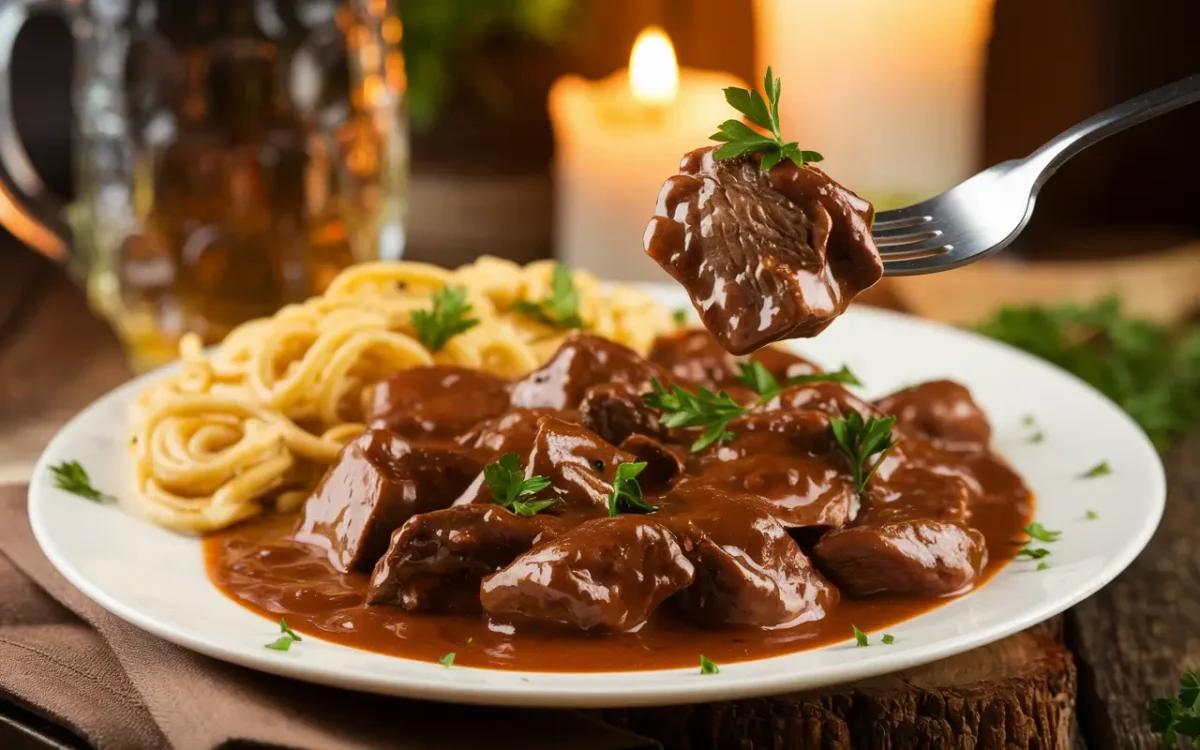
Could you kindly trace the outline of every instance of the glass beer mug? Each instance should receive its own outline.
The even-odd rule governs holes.
[[[0,182],[0,218],[13,234],[50,255],[66,259],[85,282],[92,306],[111,321],[139,370],[173,359],[179,337],[190,330],[212,344],[236,325],[317,293],[346,265],[376,257],[399,257],[403,248],[408,164],[400,19],[389,13],[387,0],[7,0],[0,4]],[[29,13],[55,11],[67,19],[77,43],[74,87],[76,200],[64,210],[47,194],[17,138],[11,107],[9,63],[16,34]]]

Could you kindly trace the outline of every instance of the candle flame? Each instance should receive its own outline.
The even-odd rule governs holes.
[[[632,48],[630,59],[630,90],[635,100],[642,103],[663,105],[671,103],[676,98],[679,82],[679,72],[674,49],[670,39],[661,28],[651,26],[643,30],[638,36]]]

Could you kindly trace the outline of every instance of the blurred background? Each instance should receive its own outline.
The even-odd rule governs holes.
[[[665,280],[641,254],[641,233],[664,177],[732,111],[720,99],[719,87],[759,82],[768,63],[782,79],[784,133],[825,154],[827,172],[884,208],[934,195],[986,165],[1024,155],[1069,125],[1133,95],[1200,71],[1200,4],[1192,0],[906,0],[346,0],[112,0],[82,3],[83,16],[36,15],[21,27],[23,2],[3,0],[0,35],[17,35],[9,63],[14,127],[49,195],[74,231],[76,273],[126,341],[166,357],[175,340],[161,329],[203,328],[211,341],[235,322],[319,289],[342,264],[381,255],[457,266],[485,252],[523,262],[554,256],[612,278]],[[1200,275],[1200,108],[1192,107],[1118,135],[1067,164],[1044,189],[1030,227],[1011,250],[985,267],[885,284],[873,297],[939,319],[971,323],[1004,302],[1087,300],[1115,291],[1134,312],[1162,321],[1192,314]],[[293,236],[307,260],[300,272],[247,259]],[[177,283],[170,306],[157,297],[147,320],[129,312],[147,300],[128,289]],[[97,149],[87,126],[112,116],[111,150]],[[241,239],[220,240],[222,216],[240,212]],[[629,71],[635,40],[654,27],[639,70]],[[189,261],[196,265],[195,304],[180,291]],[[133,150],[131,175],[102,177]],[[110,67],[107,104],[84,78],[102,79]],[[21,239],[53,251],[55,242],[34,231]],[[115,230],[110,213],[126,202],[134,207]],[[189,207],[198,194],[220,195],[204,208]],[[244,164],[226,154],[248,145],[253,152]],[[148,177],[140,178],[138,154],[145,151]],[[5,199],[20,204],[18,183]],[[22,252],[10,241],[0,253]]]

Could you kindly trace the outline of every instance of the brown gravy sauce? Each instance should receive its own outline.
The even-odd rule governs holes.
[[[270,619],[286,618],[288,625],[300,633],[350,647],[422,661],[434,661],[453,650],[456,666],[554,672],[597,672],[696,667],[701,653],[719,664],[766,658],[844,642],[852,637],[851,623],[870,635],[874,645],[884,629],[937,608],[958,597],[930,598],[892,596],[846,597],[822,619],[790,628],[770,630],[735,627],[713,630],[698,628],[657,612],[637,633],[602,634],[548,629],[511,633],[492,631],[479,615],[411,613],[396,607],[365,607],[368,575],[336,572],[322,551],[287,539],[297,524],[296,516],[281,516],[247,523],[203,540],[207,573],[214,585],[233,601]],[[973,469],[983,488],[982,501],[972,506],[972,526],[985,534],[989,561],[975,587],[982,586],[1011,561],[1034,511],[1034,501],[1013,502],[1014,494],[1024,494],[1024,488],[1012,486],[1013,476],[998,459],[975,458]]]

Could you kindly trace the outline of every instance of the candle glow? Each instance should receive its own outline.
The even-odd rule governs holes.
[[[679,83],[679,70],[673,46],[669,38],[662,29],[652,26],[643,30],[638,36],[631,50],[629,70],[629,86],[633,98],[640,103],[662,105],[670,104],[676,99]]]

